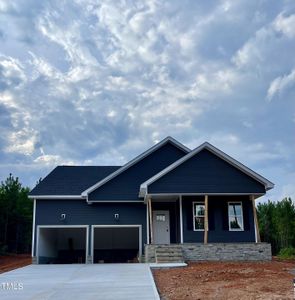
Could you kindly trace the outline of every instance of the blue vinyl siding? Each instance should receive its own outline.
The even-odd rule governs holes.
[[[221,242],[219,243],[240,242],[255,242],[255,232],[253,215],[252,204],[248,196],[209,196],[208,201],[208,217],[209,221],[208,242],[214,243]],[[183,206],[183,237],[185,243],[203,243],[204,239],[204,231],[193,231],[193,201],[204,201],[204,197],[184,196],[182,204]],[[244,231],[229,231],[228,226],[228,202],[232,201],[237,201],[242,202],[243,210]]]
[[[211,152],[205,149],[198,153],[194,156],[150,185],[147,192],[151,194],[156,193],[238,193],[265,193],[265,187],[260,183],[215,155]]]
[[[186,154],[184,151],[175,146],[170,143],[168,143],[163,146],[152,153],[119,175],[89,194],[89,200],[93,201],[106,200],[139,200],[138,196],[140,184],[159,172]]]
[[[146,205],[142,203],[95,203],[90,205],[84,200],[36,200],[36,216],[35,223],[37,229],[37,225],[142,225],[142,240],[143,244],[146,243]],[[66,213],[66,220],[61,222],[60,217],[62,213]],[[89,227],[89,252],[91,248],[90,234],[91,236],[91,227]],[[115,221],[114,217],[115,212],[120,215],[119,221]],[[36,247],[37,231],[35,231],[35,251]]]

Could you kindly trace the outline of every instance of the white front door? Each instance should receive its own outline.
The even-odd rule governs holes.
[[[155,210],[157,211],[153,211],[153,226],[154,240],[154,244],[170,244],[170,230],[169,211],[167,210]]]

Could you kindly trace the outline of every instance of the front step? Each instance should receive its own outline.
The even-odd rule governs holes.
[[[182,249],[182,247],[175,245],[162,245],[164,246],[159,246],[155,249],[155,253],[156,263],[183,263],[184,261]]]

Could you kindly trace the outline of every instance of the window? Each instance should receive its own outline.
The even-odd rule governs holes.
[[[228,205],[228,210],[229,226],[229,230],[232,231],[243,231],[244,229],[243,220],[243,216],[242,203],[240,202],[229,202]]]
[[[165,222],[165,215],[163,214],[157,214],[156,217],[156,221]]]
[[[194,221],[193,219],[194,225],[194,231],[202,231],[204,230],[205,214],[205,206],[204,202],[193,202],[193,211]]]

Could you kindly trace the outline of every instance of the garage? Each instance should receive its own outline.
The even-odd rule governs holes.
[[[117,226],[115,225],[111,226],[97,225],[93,225],[92,228],[92,238],[93,244],[92,251],[93,263],[125,263],[138,262],[138,258],[141,256],[142,250],[141,225],[133,225]]]
[[[88,250],[88,226],[86,225],[76,226],[37,226],[37,258],[39,264],[62,264],[85,263]]]

